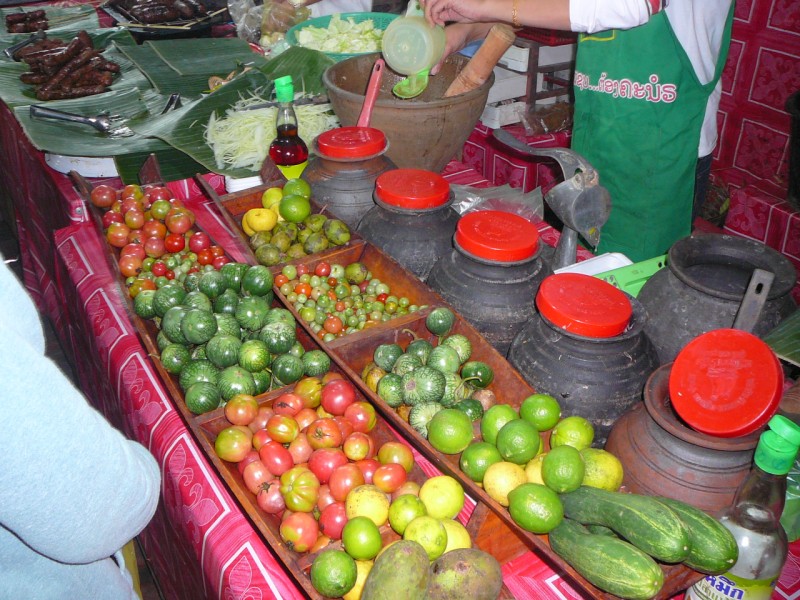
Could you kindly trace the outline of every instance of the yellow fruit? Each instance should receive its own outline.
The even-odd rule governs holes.
[[[264,191],[262,195],[261,201],[264,208],[271,208],[275,205],[278,204],[283,196],[283,189],[278,187],[271,187]]]
[[[459,521],[452,519],[445,519],[440,521],[445,528],[447,535],[447,544],[444,553],[457,549],[464,548],[472,548],[472,542],[468,530]]]
[[[372,568],[374,561],[371,560],[367,561],[357,560],[355,561],[357,572],[356,582],[351,590],[342,596],[343,600],[360,600],[365,582],[368,575]],[[381,552],[386,548],[384,547]]]
[[[492,464],[485,472],[483,482],[484,488],[491,498],[504,506],[509,506],[508,494],[514,489],[520,485],[527,483],[527,478],[525,470],[522,466],[509,462],[504,461]]]
[[[529,461],[525,467],[525,471],[528,482],[531,483],[544,484],[541,473],[543,460],[546,454],[539,454]]]
[[[441,521],[430,516],[420,516],[413,520],[406,528],[403,535],[403,539],[415,541],[422,545],[431,561],[442,555],[447,545],[447,532]]]
[[[242,228],[245,233],[249,236],[255,235],[255,230],[249,225],[247,217],[248,217],[248,213],[245,213],[242,217]]]
[[[622,483],[624,475],[623,465],[617,457],[608,451],[594,448],[586,448],[580,452],[585,464],[585,471],[582,485],[594,487],[611,491],[617,491]]]
[[[358,516],[365,516],[369,518],[379,527],[387,523],[390,504],[390,502],[386,494],[373,485],[368,484],[358,486],[351,490],[347,495],[346,500],[346,515],[348,519],[352,519]]]
[[[591,422],[583,417],[577,416],[569,416],[558,422],[551,432],[550,441],[551,448],[566,445],[573,447],[580,451],[585,448],[590,447],[594,438],[594,428]]]
[[[424,482],[419,491],[419,497],[425,506],[428,515],[437,519],[453,519],[463,508],[465,497],[463,489],[460,483],[450,476],[442,475],[433,477]]]
[[[257,232],[260,231],[271,231],[275,226],[279,216],[272,210],[265,208],[254,208],[247,211],[243,218],[243,222],[246,221],[250,228]]]

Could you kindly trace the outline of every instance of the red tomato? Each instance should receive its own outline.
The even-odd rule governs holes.
[[[296,394],[287,391],[276,398],[272,405],[273,410],[275,414],[280,414],[294,417],[296,415],[304,408],[305,404],[303,398]]]
[[[133,208],[135,209],[130,209],[124,212],[124,221],[127,226],[133,230],[139,229],[144,225],[145,221],[145,217],[143,212],[137,208]]]
[[[348,463],[335,468],[331,474],[328,484],[332,495],[337,502],[344,502],[349,492],[354,488],[365,483],[365,479],[364,475],[358,466],[353,463]]]
[[[249,425],[255,417],[258,411],[258,404],[256,400],[252,395],[244,394],[236,394],[225,404],[224,411],[225,415],[229,422],[235,425]]]
[[[308,426],[307,433],[310,445],[315,449],[328,448],[332,448],[340,446],[342,442],[342,433],[337,424],[332,418],[322,418],[313,422]]]
[[[155,290],[156,288],[155,282],[149,279],[142,277],[137,277],[135,281],[130,285],[129,289],[129,293],[132,298],[135,298],[138,293],[143,290]]]
[[[237,463],[237,470],[239,471],[240,475],[243,474],[243,471],[247,464],[256,460],[260,460],[257,450],[253,449],[250,449],[244,458]]]
[[[150,213],[154,219],[162,220],[165,218],[172,206],[168,200],[157,200],[153,201],[150,207]]]
[[[109,208],[117,199],[117,194],[115,189],[110,186],[101,184],[93,188],[90,194],[90,200],[94,206],[102,208]]]
[[[398,489],[407,479],[407,474],[402,465],[395,463],[388,463],[377,468],[373,475],[373,483],[377,488],[386,493],[392,493]]]
[[[215,256],[211,263],[215,270],[220,270],[223,266],[232,261],[226,256]]]
[[[168,188],[160,186],[153,186],[155,187],[150,187],[145,191],[145,195],[147,196],[151,203],[161,200],[169,200],[173,197],[171,192]]]
[[[266,429],[268,430],[272,439],[280,443],[289,443],[296,437],[299,432],[299,427],[296,421],[291,417],[287,415],[283,415],[273,414],[268,421]]]
[[[343,330],[343,323],[341,318],[333,314],[327,316],[323,323],[323,329],[327,332],[337,334]]]
[[[148,256],[155,258],[158,258],[162,256],[166,253],[166,248],[164,239],[159,237],[147,237],[144,243],[145,250]]]
[[[285,284],[289,282],[289,279],[284,274],[280,273],[274,276],[274,284],[276,287],[280,287]]]
[[[297,381],[292,391],[303,398],[305,406],[313,409],[319,407],[321,396],[322,382],[318,377],[306,376]]]
[[[106,232],[106,239],[110,245],[117,248],[121,248],[128,244],[129,242],[128,236],[131,230],[128,226],[123,223],[112,222],[109,226]]]
[[[245,485],[250,492],[256,495],[263,484],[275,478],[261,460],[256,460],[249,463],[243,470],[242,474]]]
[[[310,424],[318,418],[316,411],[312,408],[304,407],[294,416],[295,420],[297,421],[301,431],[305,430]]]
[[[107,229],[112,222],[123,223],[124,222],[124,218],[120,212],[108,211],[103,214],[102,221],[103,228]]]
[[[258,506],[265,512],[271,514],[278,514],[285,510],[285,503],[282,495],[280,491],[280,484],[279,480],[275,479],[267,482],[261,487],[257,493],[256,498]]]
[[[288,450],[291,455],[295,465],[306,463],[309,459],[314,450],[309,444],[307,435],[302,432],[288,445]]]
[[[358,461],[355,463],[363,473],[366,484],[372,484],[375,471],[381,466],[379,462],[375,459],[368,458]]]
[[[164,276],[168,269],[166,265],[163,261],[158,260],[153,262],[151,266],[151,273],[157,277]]]
[[[166,226],[162,222],[155,220],[149,220],[151,221],[146,221],[142,227],[142,232],[145,238],[154,237],[165,238],[167,234]]]
[[[212,263],[214,257],[211,253],[210,249],[206,248],[197,253],[197,262],[201,265],[208,265]]]
[[[338,283],[338,279],[334,277],[328,277],[327,282],[331,288],[335,287]]]
[[[342,433],[342,438],[343,440],[350,436],[354,432],[354,428],[352,422],[343,416],[341,415],[333,418]]]
[[[322,533],[334,540],[341,540],[341,533],[344,526],[348,519],[346,513],[346,506],[344,502],[340,501],[327,505],[321,512],[319,516],[319,526]]]
[[[265,428],[257,430],[253,433],[252,443],[255,450],[260,450],[261,447],[268,443],[273,441],[268,431]]]
[[[279,443],[272,441],[261,446],[258,452],[261,461],[272,475],[279,476],[294,467],[294,462],[291,454],[288,449]]]
[[[321,277],[325,277],[329,276],[331,271],[331,267],[329,263],[324,261],[319,263],[315,267],[314,274]]]
[[[118,262],[120,273],[125,277],[134,277],[140,273],[142,269],[142,259],[137,256],[131,255],[122,255]]]
[[[309,553],[314,554],[319,552],[328,546],[331,542],[331,538],[328,536],[320,534],[317,539],[313,546],[309,549]]]
[[[387,293],[383,293],[378,295],[377,294],[376,300],[382,303],[386,303],[385,302],[388,297],[388,295]]]
[[[254,432],[260,429],[265,429],[269,418],[274,414],[272,408],[269,406],[260,406],[255,417],[248,426]]]
[[[293,290],[297,295],[303,294],[309,297],[312,291],[312,288],[309,283],[304,283],[302,282],[295,285]]]
[[[375,446],[371,437],[365,433],[361,432],[354,432],[345,439],[342,445],[342,449],[348,459],[354,462],[360,460],[367,458],[371,458],[374,456]]]
[[[134,184],[125,185],[121,191],[120,196],[123,199],[129,198],[140,199],[143,197],[143,192],[141,186]]]
[[[251,440],[243,431],[236,426],[231,426],[220,431],[215,441],[215,452],[221,459],[230,462],[239,462],[244,458],[252,447]]]
[[[327,484],[334,469],[339,466],[346,464],[348,460],[344,453],[339,448],[321,448],[314,451],[309,458],[308,463],[308,467],[317,477],[321,484]]]
[[[217,258],[218,257],[224,256],[224,250],[221,246],[217,245],[213,245],[209,246],[209,248],[213,257]]]
[[[165,218],[165,225],[170,232],[182,234],[187,232],[194,225],[194,215],[188,209],[175,207],[172,207]]]
[[[344,415],[346,408],[356,400],[355,387],[349,381],[342,379],[338,379],[327,382],[323,387],[321,394],[321,406],[328,412],[334,415]]]
[[[125,256],[129,255],[138,257],[142,262],[146,257],[146,253],[142,244],[138,243],[129,243],[122,248],[120,252],[120,256]]]
[[[414,466],[414,456],[409,446],[399,441],[390,441],[385,443],[378,449],[377,458],[381,464],[397,463],[403,466],[408,474]]]
[[[128,236],[128,240],[129,244],[138,244],[143,245],[144,239],[145,239],[142,233],[142,229],[132,229]]]
[[[288,509],[292,511],[297,511],[305,513],[310,513],[315,506],[317,501],[320,482],[314,473],[306,467],[296,466],[281,474],[281,490]]]
[[[174,233],[169,233],[165,238],[165,246],[167,251],[171,253],[177,253],[184,249],[185,245],[185,239],[182,234]]]
[[[349,405],[345,410],[344,417],[352,422],[355,431],[367,433],[375,427],[377,418],[375,408],[368,402],[362,401],[358,401]]]
[[[211,246],[211,242],[210,238],[206,233],[202,232],[194,232],[189,239],[189,247],[191,251],[196,253]]]
[[[309,513],[303,512],[294,512],[283,520],[280,526],[280,536],[290,550],[301,553],[306,552],[314,545],[319,534],[319,529],[317,521]]]
[[[298,277],[308,273],[310,272],[310,267],[306,264],[298,264],[296,267],[297,275]]]
[[[326,484],[322,484],[319,489],[319,493],[316,507],[318,511],[322,511],[329,505],[335,502],[333,496],[331,495],[329,486]]]
[[[175,274],[173,270],[168,269],[165,274],[166,279],[171,280],[172,280],[175,278]]]

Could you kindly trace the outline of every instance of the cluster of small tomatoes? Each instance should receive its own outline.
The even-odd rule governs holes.
[[[91,204],[105,211],[101,218],[107,242],[119,250],[118,265],[121,273],[125,278],[131,296],[135,297],[143,289],[157,289],[169,281],[176,279],[182,280],[187,274],[210,268],[219,269],[230,260],[221,247],[213,244],[209,236],[204,232],[194,230],[195,216],[166,186],[142,186],[131,184],[118,190],[108,185],[101,184],[94,187],[90,195]]]
[[[352,383],[332,371],[321,377],[306,377],[297,382],[292,390],[281,394],[270,404],[259,405],[253,396],[237,395],[227,402],[224,411],[230,426],[219,432],[215,441],[215,452],[224,460],[236,463],[246,488],[256,496],[256,503],[264,512],[280,518],[280,536],[288,547],[298,552],[316,551],[342,536],[342,531],[349,518],[347,500],[353,490],[369,491],[385,497],[418,492],[419,484],[406,478],[414,465],[414,456],[407,445],[397,440],[386,441],[378,447],[371,432],[376,424],[375,410],[370,403],[359,399]]]

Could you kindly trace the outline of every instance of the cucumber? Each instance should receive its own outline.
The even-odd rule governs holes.
[[[700,572],[713,575],[724,573],[734,565],[738,558],[738,546],[734,537],[719,521],[700,509],[680,501],[664,497],[656,497],[657,500],[665,504],[677,514],[686,527],[689,537],[691,548],[689,556],[683,563]]]
[[[582,525],[569,519],[564,519],[559,525],[549,532],[549,542],[552,550],[573,567],[576,571],[597,588],[623,598],[633,600],[643,600],[651,598],[659,592],[664,582],[664,573],[655,561],[649,556],[629,543],[614,537],[592,534]]]
[[[614,492],[586,486],[582,486],[576,490],[561,496],[566,516],[583,524],[603,525],[610,528],[623,538],[641,550],[663,562],[670,563],[681,563],[689,557],[690,549],[688,534],[682,521],[673,511],[653,497],[619,492]]]

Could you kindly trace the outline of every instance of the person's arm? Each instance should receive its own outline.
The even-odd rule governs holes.
[[[52,559],[67,563],[88,563],[110,556],[141,531],[150,520],[157,506],[160,487],[160,473],[155,459],[143,446],[127,439],[92,408],[56,365],[43,355],[40,342],[41,324],[27,319],[31,312],[32,302],[8,268],[0,264],[0,365],[0,388],[3,392],[0,408],[4,430],[0,434],[0,455],[4,460],[0,472],[0,525],[12,532],[36,551]],[[78,360],[97,360],[92,355]]]

